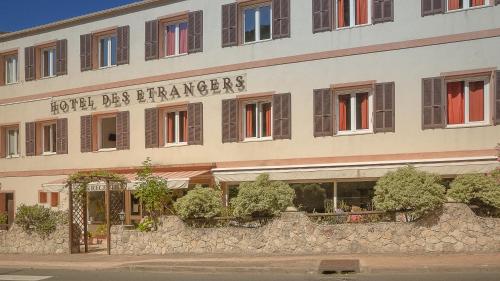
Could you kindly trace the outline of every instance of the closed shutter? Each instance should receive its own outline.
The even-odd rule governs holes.
[[[87,115],[85,116],[81,116],[81,132],[80,136],[81,146],[81,152],[84,153],[88,152],[92,152],[93,149],[92,144],[92,117],[91,115]]]
[[[433,78],[426,78],[422,79],[422,129],[442,128],[445,126],[445,122],[446,100],[443,95],[443,77],[437,77]]]
[[[373,0],[373,7],[372,11],[373,13],[372,20],[373,24],[381,23],[385,22],[394,21],[394,0]]]
[[[25,48],[25,81],[28,81],[35,80],[35,47],[29,47]]]
[[[500,125],[500,71],[496,71],[496,76],[495,95],[495,114],[494,118],[495,122],[496,125]]]
[[[238,103],[237,99],[228,99],[222,101],[222,142],[224,143],[233,142],[237,142],[239,137],[238,134]]]
[[[374,104],[374,133],[385,132],[395,132],[395,85],[393,81],[389,83],[380,83],[375,85]]]
[[[56,124],[56,153],[59,154],[67,154],[68,152],[68,120],[67,118],[63,118],[61,119],[57,119]]]
[[[333,26],[332,22],[333,18],[333,6],[332,0],[312,0],[312,7],[313,29],[313,33],[331,30]]]
[[[116,143],[117,150],[123,150],[130,149],[130,116],[129,111],[125,111],[117,113],[116,122],[116,138],[117,142]]]
[[[194,53],[203,51],[203,10],[198,11],[190,12],[188,16],[188,53]]]
[[[129,26],[122,26],[117,28],[117,65],[129,64],[129,40],[130,42],[129,33]]]
[[[47,202],[47,192],[39,191],[39,203],[42,204],[46,204]]]
[[[422,17],[437,14],[441,14],[445,12],[446,8],[446,0],[421,0]]]
[[[291,139],[291,93],[285,93],[283,94],[277,94],[273,95],[273,139]]]
[[[277,39],[281,38],[290,37],[290,0],[272,0],[273,20],[273,25],[272,27],[273,39]]]
[[[34,156],[36,152],[36,136],[35,138],[36,132],[36,123],[34,122],[27,122],[25,125],[25,140],[26,152],[26,156]]]
[[[147,108],[149,109],[145,109],[145,147],[148,148],[152,148],[159,147],[159,122],[158,115],[159,111],[158,108]]]
[[[202,103],[190,103],[187,108],[188,120],[188,145],[203,145],[203,107]]]
[[[55,207],[59,206],[59,192],[52,192],[50,193],[51,197],[51,207]]]
[[[158,59],[159,52],[158,51],[158,36],[159,38],[158,29],[158,20],[153,20],[145,23],[145,60],[151,60]]]
[[[87,71],[92,69],[92,35],[90,34],[85,34],[80,36],[80,55],[81,71]]]
[[[334,133],[334,128],[333,101],[333,97],[332,93],[330,89],[316,89],[313,93],[313,102],[314,110],[313,108],[314,120],[314,137],[332,136]]]
[[[231,3],[229,4],[222,5],[222,47],[227,47],[234,46],[238,44],[238,30],[237,26],[238,20],[238,7],[237,3]]]
[[[56,43],[56,75],[58,76],[67,74],[67,41],[68,40],[64,39],[62,40],[58,40]]]

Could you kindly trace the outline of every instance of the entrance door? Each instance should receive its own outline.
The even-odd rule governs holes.
[[[14,204],[14,193],[2,192],[4,193],[0,193],[0,214],[5,215],[7,220],[6,221],[4,225],[3,222],[0,222],[0,229],[7,229],[8,227],[9,226],[13,224],[14,220],[15,207]]]

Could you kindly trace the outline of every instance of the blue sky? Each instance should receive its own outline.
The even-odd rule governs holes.
[[[49,23],[110,8],[119,6],[138,1],[136,0],[1,0],[0,19],[0,31],[8,31],[10,32]]]

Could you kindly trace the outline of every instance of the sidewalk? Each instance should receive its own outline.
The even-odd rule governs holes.
[[[135,256],[92,254],[36,256],[30,255],[0,255],[0,267],[5,268],[67,269],[76,270],[117,270],[174,272],[185,271],[222,272],[227,271],[234,272],[244,271],[267,272],[313,273],[317,272],[319,264],[322,260],[349,259],[356,259],[360,260],[361,272],[389,272],[428,271],[466,271],[470,270],[481,271],[500,271],[500,252],[490,254],[452,254],[430,255],[391,255],[387,254],[371,255],[307,255],[285,256],[258,256],[214,255],[184,255],[162,256]]]

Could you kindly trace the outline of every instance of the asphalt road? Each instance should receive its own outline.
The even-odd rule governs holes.
[[[44,270],[34,269],[0,269],[0,280],[33,281],[43,280],[56,281],[66,280],[77,281],[135,281],[139,280],[186,281],[286,281],[364,281],[475,281],[496,281],[500,280],[500,272],[491,272],[487,271],[473,272],[433,272],[411,273],[388,273],[336,275],[297,274],[271,273],[244,273],[240,272],[230,273],[214,273],[206,274],[201,272],[179,273],[143,272],[117,271],[85,271],[63,270],[54,270],[48,269]]]

